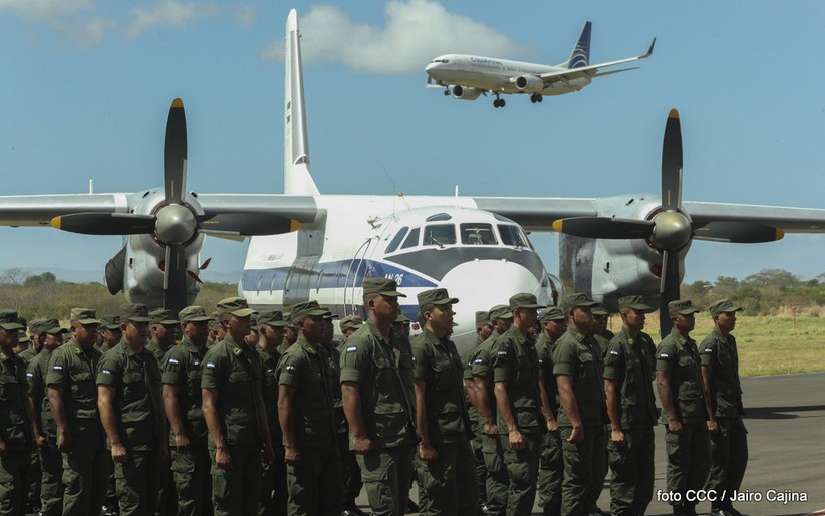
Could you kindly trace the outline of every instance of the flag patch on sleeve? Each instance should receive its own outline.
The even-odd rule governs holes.
[[[177,365],[179,364],[179,360],[174,358],[169,358],[168,361],[169,364],[173,364]]]
[[[63,369],[63,367],[58,365],[54,365],[52,369],[56,371],[62,371]]]
[[[207,362],[206,367],[206,368],[213,369],[216,367],[215,364],[211,362]]]
[[[610,354],[615,355],[619,355],[619,353],[618,352],[614,350],[610,350]]]
[[[348,352],[353,352],[357,350],[357,347],[355,346],[348,346],[345,351]]]
[[[670,356],[666,353],[660,353],[659,356],[659,358],[667,358]]]

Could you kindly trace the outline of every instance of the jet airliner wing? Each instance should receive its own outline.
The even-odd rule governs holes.
[[[635,69],[634,67],[600,73],[600,69],[606,68],[647,58],[652,54],[657,40],[654,38],[651,44],[645,52],[639,55],[632,57],[601,63],[539,74],[538,75],[547,85],[554,82],[568,80],[583,76],[589,76],[591,77],[612,74]]]

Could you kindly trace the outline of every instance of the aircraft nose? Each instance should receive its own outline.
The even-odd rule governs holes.
[[[528,292],[536,295],[540,304],[549,304],[550,297],[538,278],[526,268],[516,263],[502,260],[476,260],[461,264],[453,269],[442,279],[441,286],[448,289],[451,296],[459,299],[459,303],[454,306],[456,324],[452,338],[460,351],[476,344],[475,311],[485,311],[497,304],[507,304],[512,295],[522,292]]]
[[[425,71],[429,73],[437,67],[438,63],[431,62],[425,67]]]

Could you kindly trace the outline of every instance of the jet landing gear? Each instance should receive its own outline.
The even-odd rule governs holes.
[[[505,99],[501,98],[500,98],[499,94],[496,94],[496,99],[493,100],[493,106],[496,108],[503,108],[506,104]]]
[[[542,95],[537,93],[533,93],[532,95],[531,93],[530,99],[531,103],[540,103],[544,100]]]

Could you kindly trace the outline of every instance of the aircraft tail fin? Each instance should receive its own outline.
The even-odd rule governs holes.
[[[286,24],[285,47],[284,119],[284,194],[319,195],[319,191],[310,173],[309,156],[300,43],[297,11],[293,8],[289,13]]]
[[[567,67],[572,69],[587,66],[589,65],[591,32],[592,23],[587,20],[582,29],[576,44],[568,60]]]

